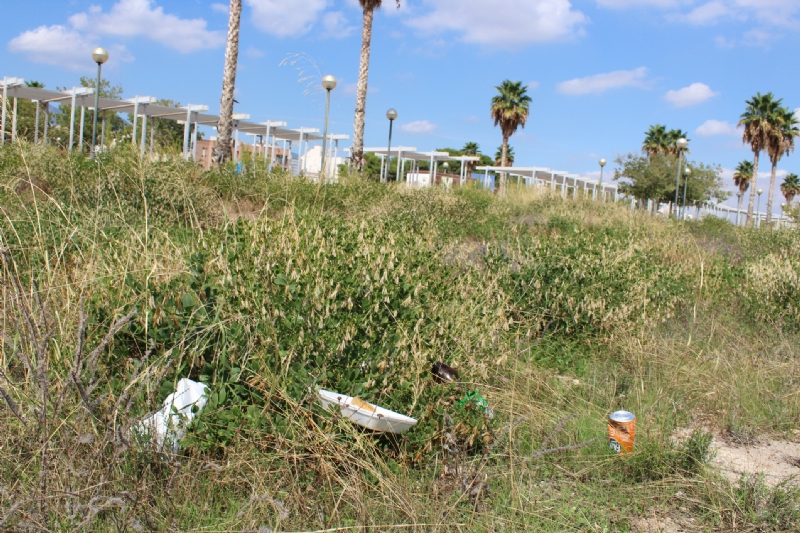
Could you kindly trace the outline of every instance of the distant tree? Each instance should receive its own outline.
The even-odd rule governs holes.
[[[17,138],[33,142],[35,138],[36,120],[36,104],[31,101],[22,99],[18,101],[17,114]],[[44,88],[44,84],[37,81],[27,81],[25,86],[35,88]],[[39,120],[39,125],[40,137],[43,133],[44,117],[43,111],[40,107]],[[9,123],[6,128],[10,127]]]
[[[508,140],[520,127],[524,128],[530,113],[530,104],[532,100],[527,94],[527,87],[520,81],[514,82],[506,80],[496,87],[498,94],[492,98],[491,113],[495,126],[500,126],[503,138],[500,166],[507,166],[508,160]],[[501,177],[501,193],[505,185],[505,177]]]
[[[766,221],[769,225],[772,215],[772,204],[775,187],[777,165],[783,155],[788,155],[794,150],[795,144],[795,137],[800,136],[800,131],[795,113],[787,107],[781,107],[775,112],[773,122],[773,128],[766,148],[772,165],[769,192],[767,199],[767,209]]]
[[[242,0],[230,0],[229,19],[223,76],[222,91],[220,103],[220,112],[217,130],[217,140],[213,150],[212,158],[216,163],[221,164],[231,158],[231,140],[236,73],[238,62],[239,39],[242,4]]]
[[[651,200],[662,203],[667,203],[674,200],[675,188],[678,161],[677,157],[671,155],[655,154],[649,157],[630,154],[616,158],[618,168],[615,172],[614,180],[622,180],[619,187],[620,193],[629,194],[638,200]],[[721,176],[721,168],[694,162],[686,162],[686,167],[691,169],[691,176],[687,183],[686,205],[690,205],[713,199],[720,201],[727,199],[729,194],[723,187]]]
[[[645,135],[642,147],[642,152],[649,156],[668,153],[669,147],[671,141],[665,125],[657,124],[655,126],[651,125]]]
[[[150,142],[151,137],[154,138],[155,144],[162,150],[174,150],[181,151],[183,147],[184,133],[184,125],[177,122],[178,121],[164,118],[151,118],[147,121],[145,136],[146,142]],[[167,99],[156,100],[155,104],[166,107],[177,108],[181,107],[181,103]],[[133,114],[128,114],[128,122],[132,124],[133,118]],[[202,139],[205,133],[198,131],[198,139]],[[139,129],[139,133],[143,130]]]
[[[464,146],[461,151],[461,155],[468,156],[478,156],[480,151],[478,143],[472,142],[467,142]],[[466,162],[467,172],[470,176],[475,166],[475,162]]]
[[[99,119],[106,123],[107,132],[106,137],[121,138],[126,132],[126,123],[117,113],[102,111]],[[61,103],[51,114],[51,119],[56,129],[66,130],[64,136],[68,139],[71,114],[71,103]],[[101,98],[118,99],[122,96],[123,90],[121,85],[112,86],[109,80],[101,78],[99,94]],[[85,141],[91,141],[92,129],[91,113],[93,113],[94,99],[91,100],[91,112],[88,108],[83,131],[79,131],[79,119],[76,113],[76,140],[82,134]],[[94,77],[80,77],[80,87],[96,88],[97,82]],[[72,88],[56,87],[61,92]],[[101,129],[100,123],[97,130]],[[110,144],[106,138],[106,144]]]
[[[800,179],[797,174],[789,173],[785,178],[780,187],[781,191],[785,198],[788,206],[797,195],[800,194]]]
[[[354,130],[352,154],[352,163],[355,168],[361,170],[364,136],[364,130],[366,105],[371,47],[372,30],[375,10],[380,9],[383,0],[358,0],[363,10],[362,33],[362,42],[359,72],[356,93],[356,105],[354,121]],[[396,0],[398,10],[401,4],[400,0]]]
[[[743,195],[748,189],[753,177],[753,162],[745,160],[739,163],[734,171],[733,178],[734,183],[738,188]]]
[[[763,95],[759,92],[753,97],[745,102],[747,106],[739,121],[738,126],[743,127],[743,144],[749,144],[753,154],[753,178],[748,205],[747,218],[747,225],[752,225],[754,220],[753,213],[755,205],[756,186],[758,174],[760,152],[768,148],[776,126],[775,121],[775,115],[780,107],[781,99],[776,100],[771,92]]]
[[[515,159],[514,151],[512,146],[508,145],[505,146],[501,145],[497,150],[495,155],[494,164],[498,166],[513,166]],[[507,164],[502,163],[504,153],[503,155],[504,148],[506,148],[506,152],[505,156],[506,158]]]
[[[667,130],[665,125],[657,124],[653,126],[650,126],[647,132],[645,132],[645,136],[642,147],[642,152],[649,156],[660,154],[664,155],[667,154],[677,155],[679,151],[677,147],[677,141],[682,138],[689,140],[687,134],[682,129],[672,130]]]

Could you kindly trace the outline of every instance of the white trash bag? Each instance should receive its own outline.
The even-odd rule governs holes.
[[[175,392],[168,396],[159,410],[145,418],[132,428],[139,442],[146,443],[158,452],[170,452],[176,455],[179,451],[179,442],[185,435],[185,429],[197,414],[203,409],[207,402],[209,389],[206,385],[187,378],[178,381]]]

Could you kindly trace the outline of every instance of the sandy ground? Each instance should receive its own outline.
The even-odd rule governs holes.
[[[733,482],[738,481],[742,474],[763,474],[765,483],[772,487],[786,481],[800,484],[800,442],[795,442],[762,438],[757,443],[749,445],[738,444],[723,435],[715,435],[712,447],[715,451],[715,456],[711,461],[711,465],[719,469],[721,473]]]
[[[709,463],[733,483],[737,483],[743,474],[754,475],[763,474],[764,483],[772,487],[784,482],[800,484],[800,430],[795,430],[792,440],[781,440],[763,437],[754,442],[743,444],[730,436],[716,431],[711,445],[715,457]],[[698,525],[693,518],[679,516],[680,513],[671,512],[661,516],[640,517],[631,521],[632,531],[638,533],[688,533],[698,531]],[[691,434],[691,429],[678,431],[673,437],[680,442]]]

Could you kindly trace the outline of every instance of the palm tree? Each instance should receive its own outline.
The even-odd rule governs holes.
[[[657,154],[665,154],[669,151],[669,147],[672,142],[670,134],[666,129],[666,126],[659,124],[651,125],[645,133],[645,138],[642,147],[642,152],[646,154],[649,158]]]
[[[353,145],[351,158],[354,165],[359,171],[362,167],[365,117],[370,55],[371,48],[372,28],[375,10],[380,8],[383,0],[359,0],[360,4],[363,9],[362,40],[359,74],[357,85],[356,105],[354,123]],[[400,8],[400,0],[396,0],[398,9]]]
[[[671,130],[667,133],[668,143],[669,143],[665,153],[677,156],[679,155],[680,151],[677,146],[677,141],[683,138],[690,141],[686,132],[685,132],[680,129],[675,130]]]
[[[479,147],[478,143],[472,142],[467,142],[464,146],[461,151],[462,155],[467,156],[478,156],[479,151]],[[471,175],[472,169],[474,165],[474,161],[466,161],[466,169],[468,176]]]
[[[767,208],[766,222],[770,223],[772,212],[772,202],[774,193],[777,165],[783,155],[789,155],[794,149],[794,138],[800,135],[797,119],[793,111],[785,107],[776,110],[774,123],[775,127],[770,136],[769,143],[767,149],[772,165],[771,172],[769,192],[767,200]]]
[[[507,161],[507,165],[502,164],[503,153],[504,145],[499,146],[495,155],[495,164],[499,166],[513,166],[515,159],[514,151],[512,146],[508,145],[505,146],[506,150],[505,156]]]
[[[496,87],[499,93],[492,98],[491,114],[496,126],[500,126],[503,138],[500,166],[507,166],[508,160],[508,140],[516,131],[520,127],[524,128],[529,116],[531,99],[527,94],[527,87],[520,81],[514,82],[506,80]],[[500,187],[502,193],[506,176],[502,176]]]
[[[735,184],[743,195],[749,187],[753,177],[753,162],[745,160],[739,163],[734,171],[733,178]]]
[[[791,203],[795,196],[800,195],[800,179],[795,173],[790,173],[785,178],[780,187],[782,193],[787,201],[787,205]]]
[[[212,159],[217,163],[222,163],[231,157],[231,143],[232,121],[236,72],[238,60],[239,37],[242,6],[242,0],[230,0],[229,24],[225,58],[219,120],[217,130],[217,140],[214,147]]]
[[[763,95],[759,92],[749,100],[744,101],[747,105],[745,111],[741,116],[738,125],[744,128],[743,143],[749,144],[754,155],[753,160],[753,175],[748,206],[746,225],[752,225],[756,191],[755,183],[757,182],[759,157],[761,151],[768,148],[770,138],[774,129],[775,113],[780,106],[781,100],[776,100],[771,92]]]

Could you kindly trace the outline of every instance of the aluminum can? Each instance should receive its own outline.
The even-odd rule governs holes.
[[[634,414],[627,411],[617,411],[609,415],[608,420],[608,424],[609,446],[617,453],[632,453],[636,430],[636,418]]]

